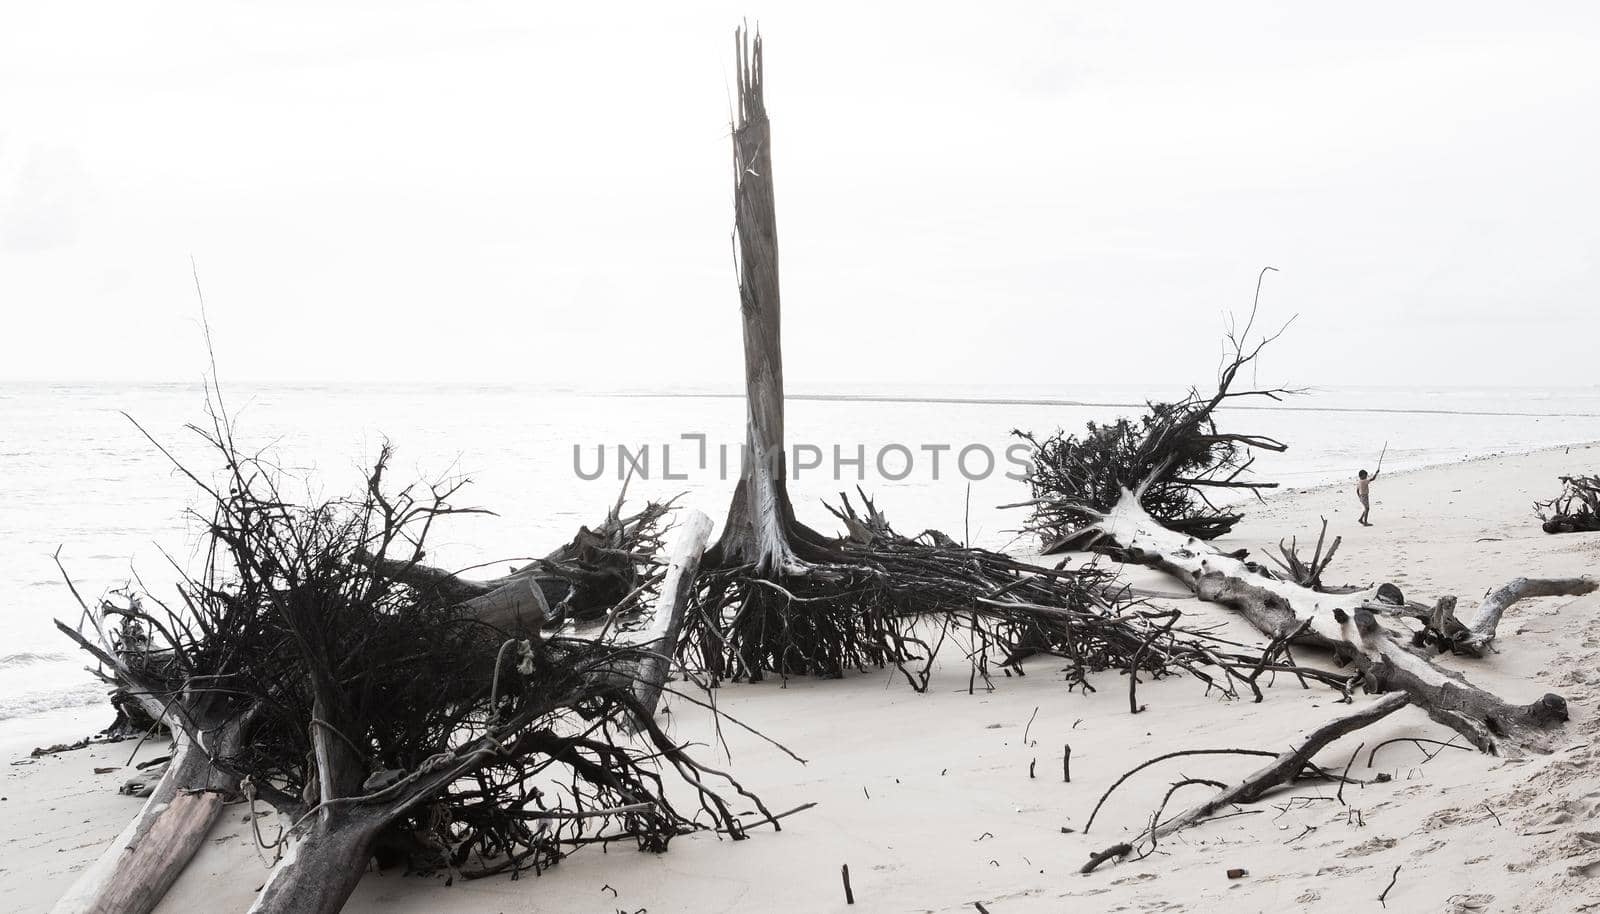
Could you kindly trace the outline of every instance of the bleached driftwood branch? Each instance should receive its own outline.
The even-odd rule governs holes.
[[[1465,623],[1466,637],[1459,641],[1460,648],[1470,653],[1482,654],[1495,639],[1499,623],[1506,608],[1523,599],[1544,596],[1582,596],[1600,588],[1600,579],[1584,576],[1576,578],[1542,579],[1518,577],[1489,594],[1475,611],[1471,620]]]
[[[675,653],[687,608],[694,594],[696,575],[713,526],[711,519],[699,510],[689,510],[679,519],[668,557],[667,567],[648,626],[640,632],[634,643],[647,653],[631,689],[643,714],[654,714]]]
[[[1397,692],[1387,695],[1349,714],[1326,723],[1308,735],[1300,745],[1277,756],[1270,762],[1232,786],[1224,787],[1208,799],[1165,821],[1153,822],[1135,841],[1120,843],[1092,856],[1079,872],[1088,873],[1108,859],[1125,856],[1145,841],[1154,842],[1205,820],[1226,806],[1247,804],[1258,800],[1274,787],[1290,782],[1299,776],[1321,750],[1341,737],[1378,721],[1410,703],[1409,695]]]
[[[50,914],[149,914],[184,870],[220,815],[225,798],[237,794],[238,779],[216,768],[212,760],[238,752],[248,716],[213,715],[214,707],[207,694],[165,694],[125,663],[92,610],[84,609],[100,644],[92,643],[86,635],[58,621],[56,626],[99,660],[105,677],[127,689],[153,719],[159,720],[173,734],[174,746],[168,766],[137,815],[55,904]]]
[[[1127,490],[1115,506],[1091,525],[1104,542],[1115,544],[1127,560],[1161,569],[1183,581],[1200,599],[1233,607],[1262,633],[1274,638],[1297,632],[1296,642],[1322,645],[1353,661],[1376,689],[1404,691],[1435,720],[1454,728],[1482,751],[1497,754],[1548,748],[1549,729],[1568,719],[1566,700],[1552,692],[1526,705],[1513,705],[1467,681],[1462,675],[1439,667],[1409,647],[1376,620],[1387,600],[1380,598],[1380,586],[1339,594],[1320,593],[1292,582],[1277,579],[1236,554],[1226,553],[1203,541],[1167,530],[1145,512],[1136,493]],[[1496,612],[1492,609],[1475,617],[1492,633]]]

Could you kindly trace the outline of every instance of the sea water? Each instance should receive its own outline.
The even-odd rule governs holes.
[[[235,384],[224,387],[222,405],[242,450],[264,450],[289,480],[290,496],[324,499],[358,490],[364,469],[386,440],[395,446],[390,481],[470,481],[455,502],[495,512],[448,519],[431,536],[429,560],[453,569],[481,564],[488,575],[559,546],[582,525],[600,522],[632,469],[629,502],[673,497],[721,522],[738,468],[745,404],[729,391],[582,393],[502,387]],[[83,669],[87,658],[51,625],[53,618],[76,624],[81,612],[56,565],[55,555],[91,606],[106,590],[141,581],[159,594],[170,594],[176,566],[194,568],[206,505],[200,489],[173,461],[209,483],[219,462],[189,425],[213,428],[199,385],[0,384],[0,729],[28,714],[103,701],[105,690]],[[1030,496],[1007,453],[1013,428],[1043,433],[1136,413],[1144,400],[1182,394],[1168,388],[1062,386],[1048,389],[983,388],[817,391],[792,397],[787,407],[787,440],[803,449],[790,487],[800,519],[826,531],[838,526],[822,504],[860,486],[904,533],[933,528],[986,547],[1027,546],[1014,532],[1026,515],[996,506]],[[1353,478],[1357,468],[1373,468],[1386,441],[1386,471],[1600,439],[1600,389],[1337,388],[1218,413],[1224,428],[1282,439],[1290,450],[1259,455],[1256,476],[1296,488]]]

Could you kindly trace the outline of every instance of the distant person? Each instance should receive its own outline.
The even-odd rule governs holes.
[[[1364,526],[1373,526],[1368,520],[1370,509],[1370,495],[1369,491],[1370,483],[1377,478],[1380,471],[1375,472],[1369,477],[1367,470],[1359,470],[1359,476],[1356,485],[1356,493],[1363,507],[1362,513],[1359,519],[1359,523]]]

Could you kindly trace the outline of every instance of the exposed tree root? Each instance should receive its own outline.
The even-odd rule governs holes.
[[[1563,487],[1561,494],[1548,501],[1534,503],[1535,510],[1542,522],[1542,530],[1550,534],[1600,531],[1600,477],[1589,475],[1559,477]]]
[[[1130,696],[1141,677],[1157,678],[1182,670],[1231,697],[1262,694],[1256,681],[1265,668],[1288,669],[1287,665],[1181,624],[1179,613],[1129,602],[1099,568],[1040,567],[1002,554],[954,545],[926,533],[912,540],[897,535],[870,503],[865,519],[844,499],[839,512],[854,530],[874,529],[869,540],[843,539],[833,543],[840,559],[788,576],[761,576],[749,565],[702,574],[700,595],[686,627],[688,653],[716,679],[759,680],[767,673],[837,677],[852,669],[895,667],[915,690],[926,689],[935,655],[950,640],[961,640],[976,682],[1031,655],[1047,654],[1061,660],[1068,687],[1092,690],[1090,674],[1117,669],[1129,675]]]
[[[1051,548],[1074,546],[1093,549],[1165,571],[1185,583],[1199,599],[1232,607],[1275,643],[1290,641],[1321,646],[1354,663],[1370,690],[1400,690],[1437,721],[1454,728],[1481,751],[1500,754],[1549,750],[1555,728],[1568,717],[1565,699],[1551,693],[1523,706],[1509,703],[1430,661],[1428,648],[1480,655],[1492,641],[1504,607],[1526,595],[1587,593],[1595,588],[1594,580],[1515,581],[1490,596],[1467,623],[1455,618],[1455,598],[1445,597],[1432,607],[1407,602],[1396,586],[1329,589],[1321,576],[1334,550],[1322,554],[1326,523],[1309,564],[1298,557],[1296,546],[1281,547],[1285,576],[1246,559],[1245,550],[1226,552],[1206,542],[1213,528],[1191,533],[1189,501],[1169,502],[1175,488],[1196,498],[1196,484],[1226,470],[1230,484],[1250,463],[1232,450],[1208,451],[1219,440],[1227,445],[1283,450],[1282,442],[1217,433],[1211,411],[1228,397],[1239,370],[1254,361],[1272,337],[1250,346],[1248,323],[1243,333],[1228,335],[1232,355],[1211,398],[1192,396],[1179,416],[1156,408],[1139,429],[1129,426],[1119,433],[1115,446],[1063,439],[1035,476],[1030,527]],[[1378,622],[1384,616],[1419,618],[1421,630],[1398,633]],[[1174,476],[1176,466],[1214,471]],[[1144,472],[1135,485],[1127,481],[1133,471]],[[1261,484],[1240,482],[1252,490]]]
[[[1085,512],[1104,513],[1113,507],[1124,489],[1139,488],[1142,506],[1169,529],[1207,541],[1229,532],[1243,516],[1236,508],[1216,505],[1207,492],[1247,491],[1255,493],[1278,485],[1248,475],[1254,461],[1253,450],[1284,452],[1288,445],[1269,436],[1221,431],[1214,420],[1214,411],[1238,399],[1257,398],[1277,400],[1296,391],[1284,388],[1232,389],[1240,371],[1251,364],[1278,334],[1267,336],[1246,350],[1256,314],[1255,304],[1244,327],[1228,335],[1235,357],[1222,368],[1214,394],[1202,395],[1197,389],[1176,403],[1149,403],[1149,412],[1136,421],[1125,418],[1104,426],[1091,422],[1082,436],[1058,431],[1042,441],[1031,432],[1012,432],[1035,448],[1029,480],[1034,499],[1016,506],[1033,508],[1029,526],[1041,536],[1046,554],[1089,546],[1093,535],[1084,527]],[[1262,270],[1255,294],[1258,303],[1261,281],[1271,266]]]
[[[523,631],[572,619],[581,623],[639,608],[639,598],[652,589],[661,575],[654,556],[660,545],[660,526],[670,506],[651,502],[634,515],[622,516],[621,498],[598,528],[581,527],[574,539],[556,550],[501,577],[480,582],[421,563],[422,555],[402,559],[378,558],[363,550],[354,557],[384,576],[418,589],[422,594],[459,604],[462,610],[490,626],[507,631]]]
[[[797,522],[787,491],[779,267],[772,160],[772,130],[765,106],[762,41],[741,31],[736,39],[738,99],[733,130],[735,216],[747,406],[746,457],[721,537],[707,556],[682,650],[719,680],[758,679],[768,674],[838,676],[851,669],[893,666],[916,688],[925,688],[934,656],[952,635],[960,634],[973,664],[973,683],[993,668],[1041,651],[1064,658],[1069,683],[1087,688],[1088,673],[1120,668],[1129,675],[1131,706],[1139,679],[1183,668],[1231,696],[1254,686],[1266,658],[1242,655],[1178,625],[1176,616],[1134,604],[1098,570],[1083,567],[1046,569],[961,544],[932,531],[911,539],[896,534],[869,500],[860,515],[845,497],[835,510],[848,532],[840,539],[826,536]],[[1210,477],[1212,485],[1240,485],[1198,466],[1202,462],[1228,465],[1245,441],[1271,447],[1270,439],[1217,434],[1208,415],[1231,393],[1206,401],[1196,398],[1168,408],[1162,421],[1194,445],[1195,460],[1171,463],[1173,492],[1198,484],[1175,474],[1194,472]],[[1195,524],[1218,524],[1211,512],[1190,512]]]
[[[628,569],[632,590],[612,589],[611,623],[625,610],[654,605],[634,633],[608,623],[606,641],[548,634],[544,605],[518,596],[514,613],[495,615],[481,599],[510,591],[542,592],[526,569],[487,590],[419,563],[433,521],[457,512],[445,501],[457,486],[387,493],[381,484],[389,454],[385,448],[359,497],[306,506],[285,501],[273,467],[239,453],[224,422],[208,439],[225,461],[226,486],[202,486],[214,499],[203,570],[180,586],[181,606],[169,608],[146,593],[84,614],[86,632],[57,624],[100,662],[102,675],[127,690],[177,734],[177,750],[150,803],[59,911],[147,911],[156,904],[200,843],[221,805],[211,790],[244,791],[288,816],[295,825],[275,844],[286,853],[251,910],[268,913],[338,911],[372,859],[470,876],[548,866],[577,846],[624,841],[658,852],[675,836],[706,827],[740,839],[751,817],[735,813],[723,793],[737,793],[776,828],[776,819],[734,779],[695,760],[662,732],[650,713],[669,670],[664,652],[676,642],[711,522],[697,512],[689,518],[667,563],[672,591],[655,596],[663,565],[655,556],[657,507],[624,521],[614,509],[600,547],[590,543],[560,562],[568,572],[593,558],[603,577]],[[667,799],[665,771],[688,785],[699,811],[681,812]]]

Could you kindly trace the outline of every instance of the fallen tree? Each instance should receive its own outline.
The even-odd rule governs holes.
[[[1219,437],[1228,442],[1252,438],[1217,432],[1211,412],[1230,396],[1230,384],[1272,338],[1247,346],[1244,335],[1229,337],[1233,356],[1222,372],[1214,396],[1189,398],[1194,405],[1176,421],[1160,410],[1142,422],[1148,433],[1129,445],[1148,474],[1133,487],[1122,484],[1125,461],[1091,461],[1099,446],[1080,441],[1055,454],[1056,467],[1093,467],[1105,477],[1066,477],[1040,456],[1041,470],[1035,477],[1032,528],[1050,546],[1076,545],[1162,570],[1183,582],[1199,599],[1229,606],[1275,642],[1317,645],[1354,664],[1372,691],[1400,690],[1436,720],[1456,730],[1482,751],[1498,754],[1549,749],[1553,728],[1569,717],[1565,700],[1551,692],[1527,704],[1510,703],[1470,683],[1459,673],[1441,668],[1429,658],[1433,648],[1480,654],[1494,638],[1501,612],[1515,599],[1536,594],[1589,592],[1595,586],[1590,580],[1515,582],[1490,597],[1468,623],[1455,619],[1453,596],[1431,607],[1407,602],[1393,584],[1328,591],[1319,586],[1323,562],[1305,583],[1287,579],[1248,559],[1246,550],[1226,551],[1205,541],[1205,537],[1176,530],[1150,511],[1151,491],[1197,490],[1201,482],[1226,469],[1230,479],[1251,462],[1232,451],[1207,451]],[[1425,625],[1416,632],[1390,630],[1379,618],[1421,618]],[[1109,481],[1119,484],[1119,496],[1108,506],[1103,493]],[[1059,489],[1056,479],[1072,479]],[[1252,491],[1264,483],[1243,484]]]
[[[1275,577],[1265,569],[1194,539],[1166,530],[1144,511],[1131,491],[1116,506],[1093,524],[1106,548],[1115,548],[1122,559],[1163,570],[1184,582],[1202,600],[1223,604],[1240,612],[1256,629],[1273,638],[1288,636],[1293,643],[1318,645],[1353,663],[1374,691],[1401,690],[1436,720],[1458,731],[1481,750],[1495,755],[1549,747],[1549,729],[1568,718],[1565,700],[1551,692],[1526,705],[1511,704],[1469,682],[1463,675],[1439,667],[1411,645],[1412,638],[1387,629],[1377,619],[1398,607],[1374,586],[1342,594],[1324,594]],[[1493,638],[1493,626],[1486,626],[1482,636]]]
[[[158,903],[204,838],[226,796],[267,802],[292,824],[274,842],[281,860],[250,910],[269,913],[338,911],[372,860],[473,877],[551,865],[575,847],[624,841],[661,852],[675,836],[706,827],[743,838],[749,816],[736,815],[721,794],[735,791],[759,811],[749,825],[778,820],[729,776],[702,765],[664,733],[651,714],[669,670],[663,651],[675,644],[711,521],[696,512],[680,527],[667,560],[658,559],[660,505],[625,519],[619,505],[597,531],[582,531],[574,545],[490,585],[475,584],[421,563],[434,521],[461,512],[448,503],[460,484],[388,492],[383,483],[390,451],[384,448],[360,495],[301,507],[284,498],[277,471],[260,458],[242,456],[222,421],[205,437],[225,462],[220,485],[183,470],[210,497],[202,570],[179,584],[180,604],[170,607],[151,594],[85,611],[79,627],[57,624],[96,659],[101,675],[130,693],[171,728],[176,741],[171,763],[140,815],[60,902],[56,911],[146,912]],[[608,622],[598,638],[561,635],[544,580],[567,582],[558,605],[598,607]],[[667,771],[686,784],[700,812],[681,813],[667,797]]]
[[[1281,332],[1263,338],[1247,351],[1242,347],[1252,330],[1256,312],[1253,304],[1249,320],[1238,334],[1230,333],[1235,355],[1222,369],[1214,393],[1202,395],[1196,387],[1176,403],[1148,403],[1148,411],[1137,420],[1121,418],[1109,424],[1089,423],[1082,435],[1058,431],[1042,440],[1032,433],[1014,429],[1013,434],[1033,447],[1033,466],[1028,479],[1034,495],[1029,528],[1041,536],[1045,554],[1092,546],[1092,534],[1082,523],[1083,511],[1103,513],[1112,509],[1125,489],[1139,488],[1142,507],[1169,529],[1207,541],[1228,533],[1244,517],[1234,506],[1216,504],[1209,493],[1231,491],[1258,492],[1278,485],[1248,476],[1255,462],[1254,451],[1283,452],[1288,445],[1270,436],[1220,430],[1214,416],[1216,410],[1237,401],[1259,398],[1276,401],[1297,391],[1287,388],[1233,389],[1240,370],[1250,365]],[[1275,269],[1267,266],[1258,277],[1257,302],[1265,272]]]
[[[172,733],[173,746],[168,763],[138,814],[53,906],[52,914],[146,914],[153,909],[180,875],[221,813],[225,801],[238,796],[238,779],[213,765],[213,759],[238,753],[245,722],[243,715],[224,716],[202,697],[168,693],[154,712]],[[112,675],[125,688],[139,689],[136,679]],[[157,706],[158,691],[141,691],[149,707]],[[109,654],[104,660],[117,663]]]
[[[215,765],[217,759],[237,754],[256,706],[226,691],[227,665],[221,654],[205,650],[163,650],[152,643],[151,631],[168,634],[181,627],[182,619],[170,611],[164,623],[133,593],[122,603],[104,599],[96,610],[89,607],[63,569],[63,577],[81,609],[81,630],[56,621],[57,626],[98,662],[91,672],[117,689],[122,701],[136,704],[140,714],[164,727],[173,739],[171,755],[138,814],[52,908],[52,914],[148,914],[176,881],[221,813],[224,801],[238,796],[239,777]]]
[[[423,556],[401,559],[379,558],[361,549],[354,558],[373,567],[376,572],[446,600],[453,601],[485,623],[509,631],[562,623],[565,619],[583,623],[637,609],[636,601],[654,585],[655,554],[660,545],[659,525],[671,505],[651,502],[640,511],[624,517],[621,497],[598,528],[581,527],[571,542],[501,577],[480,581],[421,563]]]
[[[1535,510],[1542,522],[1542,529],[1547,533],[1555,534],[1560,533],[1600,531],[1600,477],[1589,475],[1561,476],[1562,492],[1548,501],[1534,503]]]

